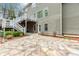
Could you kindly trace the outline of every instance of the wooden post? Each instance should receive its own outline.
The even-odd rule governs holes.
[[[2,42],[5,42],[5,31],[6,23],[6,19],[3,19],[2,22],[3,34],[3,38]]]
[[[14,31],[14,24],[15,26],[14,21],[14,17],[13,20],[13,33]]]
[[[24,34],[26,34],[27,30],[27,17],[25,20],[25,27]]]

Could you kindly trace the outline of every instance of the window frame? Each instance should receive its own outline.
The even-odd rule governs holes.
[[[47,31],[48,31],[48,24],[46,24],[48,23],[44,24],[44,30]]]
[[[43,10],[41,10],[37,12],[37,18],[42,18],[43,16]]]
[[[49,16],[48,15],[48,10],[46,9],[45,8],[44,13],[45,17]]]
[[[41,25],[39,25],[39,31],[41,31]]]

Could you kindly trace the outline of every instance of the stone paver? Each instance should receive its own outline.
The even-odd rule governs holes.
[[[43,36],[36,34],[32,34],[32,35],[20,38],[21,39],[17,39],[11,40],[2,44],[0,44],[1,48],[0,46],[0,56],[79,56],[79,41],[70,40],[61,38],[57,38],[53,37]]]

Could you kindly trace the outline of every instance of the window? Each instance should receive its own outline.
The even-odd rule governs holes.
[[[45,10],[45,16],[48,16],[48,10]]]
[[[41,31],[41,25],[39,25],[39,31]]]
[[[45,29],[44,27],[45,31],[48,31],[48,24],[46,24],[44,25]]]
[[[43,16],[43,11],[42,10],[38,12],[37,13],[37,18],[42,18]]]

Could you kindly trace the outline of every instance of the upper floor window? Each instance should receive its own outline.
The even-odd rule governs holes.
[[[48,31],[48,24],[45,24],[44,27],[45,31]]]
[[[43,11],[42,10],[38,12],[37,13],[37,18],[42,18],[43,16]]]
[[[48,16],[48,10],[43,11],[45,12],[45,16]]]

